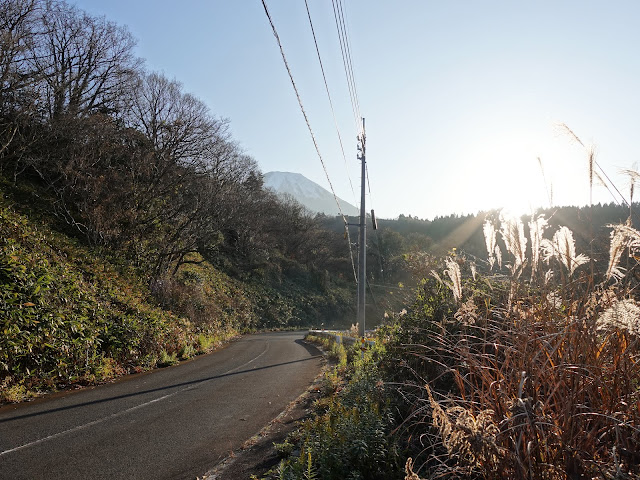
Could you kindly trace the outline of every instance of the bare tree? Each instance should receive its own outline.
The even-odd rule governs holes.
[[[123,108],[122,102],[133,88],[140,62],[133,54],[135,40],[127,29],[100,17],[93,17],[63,1],[46,0],[39,19],[43,39],[32,46],[31,59],[33,67],[39,74],[42,82],[42,95],[46,105],[49,119],[56,119],[68,114],[73,116],[97,112],[113,113]]]
[[[178,163],[185,165],[200,165],[206,150],[214,140],[228,137],[227,128],[228,121],[214,119],[204,103],[192,95],[183,92],[181,84],[158,73],[149,73],[143,75],[135,96],[129,117],[130,124],[147,135],[152,142],[164,162],[169,164]]]
[[[29,69],[28,63],[29,51],[36,39],[35,27],[37,10],[39,5],[37,0],[0,0],[0,158],[4,157],[9,147],[16,138],[20,136],[20,127],[35,110],[33,86],[36,80],[35,75]]]
[[[145,134],[155,150],[148,178],[144,179],[138,192],[137,211],[141,214],[140,231],[143,236],[149,236],[149,229],[155,229],[154,240],[156,254],[155,269],[160,275],[171,266],[175,268],[185,261],[188,254],[198,251],[212,255],[218,244],[217,240],[234,220],[239,195],[237,190],[249,173],[258,169],[254,161],[242,153],[239,147],[230,139],[227,120],[213,118],[204,102],[182,91],[182,85],[156,72],[143,75],[127,118],[127,124]]]

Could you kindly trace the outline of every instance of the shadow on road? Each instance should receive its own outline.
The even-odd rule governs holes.
[[[314,357],[316,357],[322,354],[320,350],[315,346],[301,339],[296,339],[295,343],[302,346],[308,353]]]
[[[213,380],[228,377],[270,369],[286,365],[310,361],[318,358],[322,356],[318,349],[304,343],[300,339],[295,342],[302,345],[313,357],[303,359],[279,363],[265,366],[242,370],[237,372],[230,372],[201,379],[186,382],[178,383],[156,388],[112,397],[98,400],[71,405],[13,417],[5,419],[0,419],[0,423],[4,423],[22,419],[40,416],[59,412],[108,402],[122,399],[134,397],[150,393],[164,391],[181,387],[189,386],[193,386]]]

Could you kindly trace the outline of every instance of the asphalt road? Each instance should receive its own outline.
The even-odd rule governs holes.
[[[25,404],[0,408],[0,479],[193,479],[202,475],[260,430],[306,389],[320,370],[321,356],[318,350],[301,342],[302,333],[268,333],[243,337],[221,350],[172,367],[129,377],[113,383],[79,391],[57,394]]]

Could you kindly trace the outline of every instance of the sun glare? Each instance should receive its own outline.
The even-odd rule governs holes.
[[[563,205],[580,205],[588,202],[588,171],[586,155],[584,149],[576,147],[566,136],[523,132],[513,132],[495,137],[478,147],[474,146],[474,161],[464,189],[466,197],[465,202],[476,206],[476,210],[504,209],[516,215],[530,214],[537,209]]]

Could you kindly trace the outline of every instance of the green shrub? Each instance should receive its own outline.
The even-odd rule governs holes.
[[[297,435],[300,454],[283,462],[280,467],[280,478],[303,479],[312,475],[320,479],[386,479],[401,478],[402,472],[398,465],[399,458],[394,437],[391,433],[394,422],[384,385],[372,353],[358,358],[348,367],[350,378],[348,382],[340,381],[335,370],[325,376],[323,392],[330,394],[325,400],[316,402],[316,413],[314,417],[304,422]]]
[[[157,362],[158,367],[165,367],[174,365],[178,363],[177,355],[175,352],[170,354],[163,350],[160,353],[159,358]]]
[[[187,344],[181,348],[179,354],[178,353],[179,358],[183,360],[188,359],[194,357],[197,353],[197,352],[194,346],[190,344]]]
[[[137,273],[130,268],[111,263],[76,242],[41,225],[37,228],[24,217],[6,206],[0,201],[0,378],[4,397],[16,397],[10,392],[26,389],[31,393],[73,383],[101,381],[139,367],[144,368],[154,365],[161,349],[175,350],[191,327],[181,319],[152,305],[150,296]]]
[[[199,351],[205,353],[211,351],[215,346],[218,340],[214,335],[199,334],[197,338],[198,346]]]

